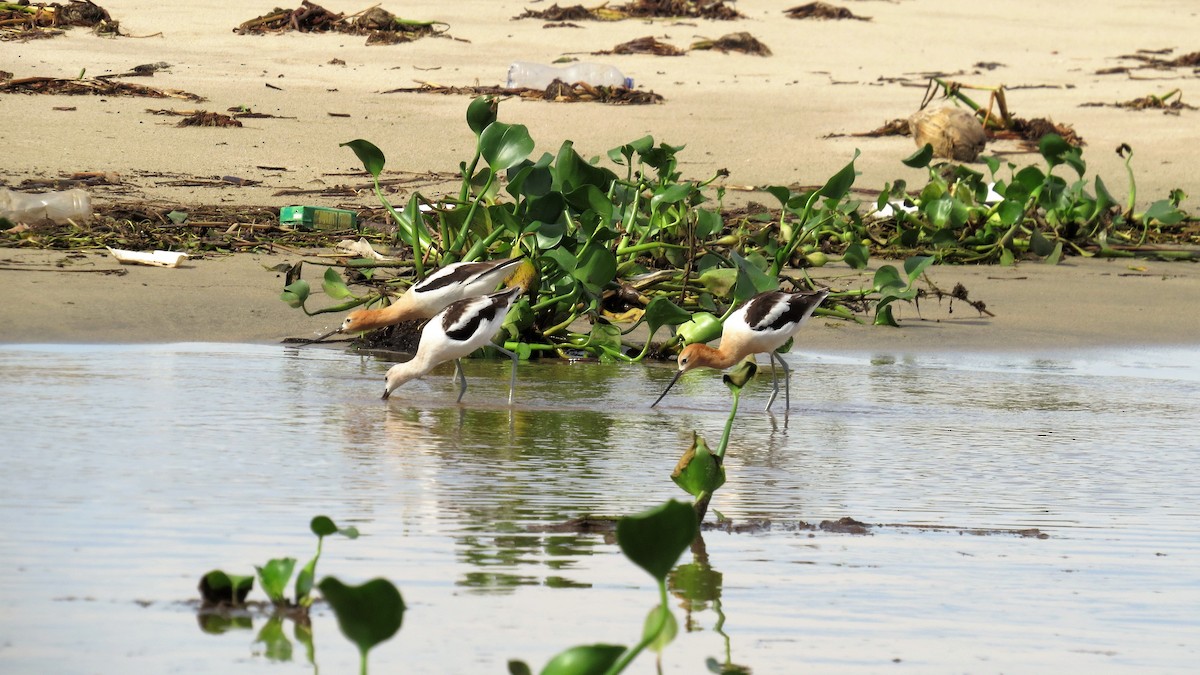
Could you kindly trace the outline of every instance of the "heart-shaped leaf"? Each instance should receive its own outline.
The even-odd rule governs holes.
[[[480,153],[495,174],[519,164],[527,158],[534,149],[534,142],[524,125],[511,125],[498,122],[494,122],[481,132],[479,142]]]
[[[617,527],[617,540],[621,549],[630,560],[645,570],[659,582],[665,582],[666,577],[682,553],[692,542],[698,530],[696,514],[691,506],[683,502],[672,500],[647,510],[619,519]]]
[[[296,562],[294,558],[270,559],[264,566],[256,566],[261,587],[273,603],[279,604],[284,601],[284,591],[292,575]]]
[[[377,578],[358,586],[349,586],[333,577],[326,577],[319,584],[320,591],[335,613],[341,630],[346,637],[356,644],[364,657],[371,648],[391,638],[401,627],[406,606],[398,589],[389,580]]]
[[[280,296],[282,300],[294,308],[299,308],[303,306],[311,292],[311,288],[308,282],[304,280],[298,280],[286,286]]]
[[[340,275],[335,268],[329,267],[324,274],[322,287],[325,293],[332,298],[340,300],[351,296],[352,294]]]

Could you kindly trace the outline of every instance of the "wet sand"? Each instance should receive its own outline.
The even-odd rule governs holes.
[[[0,43],[0,60],[18,77],[116,74],[145,63],[166,62],[171,68],[130,82],[205,95],[204,104],[163,99],[5,95],[0,100],[6,118],[22,120],[21,132],[6,135],[0,182],[62,177],[77,171],[116,171],[122,183],[92,190],[98,203],[138,199],[175,204],[290,205],[299,198],[275,194],[284,189],[320,189],[363,182],[355,156],[337,144],[357,137],[374,141],[388,156],[388,176],[438,174],[411,187],[432,197],[451,182],[459,161],[469,158],[474,139],[463,119],[469,97],[380,93],[424,81],[448,85],[501,85],[511,60],[549,61],[564,54],[616,64],[641,87],[665,96],[664,105],[622,107],[505,100],[501,120],[528,125],[540,151],[554,151],[567,139],[589,158],[647,133],[670,144],[686,144],[680,167],[686,177],[701,179],[728,168],[727,186],[821,183],[860,150],[858,187],[877,189],[891,179],[920,183],[923,174],[899,163],[916,148],[910,139],[833,136],[869,130],[918,109],[929,71],[974,84],[1009,86],[1008,105],[1015,114],[1070,123],[1087,142],[1084,157],[1118,199],[1126,197],[1125,167],[1113,150],[1120,142],[1132,145],[1139,207],[1179,186],[1194,196],[1183,207],[1195,212],[1200,175],[1190,169],[1200,138],[1196,110],[1175,115],[1080,105],[1120,101],[1183,87],[1196,79],[1190,68],[1097,75],[1096,70],[1137,63],[1120,57],[1144,49],[1173,49],[1173,57],[1197,50],[1200,10],[1187,0],[1142,4],[1059,2],[1048,21],[1042,4],[1024,0],[970,8],[928,0],[843,3],[872,21],[797,21],[784,18],[780,3],[742,1],[735,6],[749,17],[738,22],[579,22],[580,28],[543,28],[543,21],[510,18],[547,3],[408,3],[384,7],[408,18],[446,21],[449,34],[404,45],[367,47],[363,37],[331,34],[235,35],[233,27],[271,9],[271,5],[238,7],[211,1],[156,6],[113,0],[103,4],[133,37],[106,39],[77,28],[53,39]],[[895,330],[817,319],[805,336],[814,347],[1015,349],[1113,344],[1196,342],[1200,326],[1191,311],[1200,281],[1196,265],[1071,259],[1057,269],[1025,262],[1014,268],[943,268],[930,275],[946,291],[959,280],[997,315],[986,319],[956,302],[953,315],[931,302],[897,312],[905,328]],[[308,318],[277,300],[282,280],[262,268],[297,256],[208,257],[177,270],[131,268],[121,277],[93,273],[13,271],[58,260],[66,253],[0,250],[5,297],[0,342],[258,340],[314,334],[338,322],[334,315]],[[697,51],[682,57],[585,55],[648,34],[678,46],[745,30],[774,50],[771,58]],[[243,105],[279,118],[246,120],[242,129],[185,128],[146,109],[225,109]],[[1041,161],[1010,140],[987,149],[1020,166]],[[303,203],[353,206],[374,203],[365,190],[355,197],[307,195]],[[842,289],[867,283],[852,271],[836,264],[821,271]],[[262,182],[254,186],[194,185],[224,175]],[[106,255],[90,254],[71,267],[116,268]],[[327,9],[349,13],[367,8],[365,3],[325,2]],[[738,193],[738,198],[773,202],[765,193]]]

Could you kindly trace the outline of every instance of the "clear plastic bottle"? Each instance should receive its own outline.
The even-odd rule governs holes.
[[[21,193],[0,187],[0,216],[14,223],[36,223],[48,220],[61,224],[69,221],[82,222],[92,218],[92,208],[89,194],[81,189],[41,193]]]
[[[594,63],[580,62],[561,67],[537,63],[517,61],[511,64],[508,71],[507,88],[521,88],[546,89],[556,78],[568,84],[583,82],[593,86],[620,87],[633,88],[633,80],[625,77],[615,66]]]

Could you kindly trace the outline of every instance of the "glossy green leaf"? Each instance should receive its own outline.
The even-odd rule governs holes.
[[[311,289],[309,283],[304,280],[298,280],[286,286],[280,296],[282,300],[294,308],[298,308],[302,307],[311,293]]]
[[[625,647],[619,645],[601,644],[575,646],[561,652],[551,659],[541,671],[539,675],[603,675],[615,664],[625,651]]]
[[[731,370],[723,375],[723,382],[728,387],[736,394],[741,389],[753,378],[757,371],[757,366],[753,359],[747,359]],[[781,347],[781,353],[788,351]],[[784,345],[790,348],[790,345]]]
[[[702,240],[707,240],[720,233],[723,227],[723,221],[719,211],[708,209],[696,209],[696,221],[695,234],[698,239]]]
[[[477,137],[491,124],[497,120],[499,100],[493,96],[478,96],[468,106],[466,114],[466,120],[470,128]]]
[[[494,122],[481,132],[479,140],[480,153],[495,174],[506,170],[524,161],[534,149],[534,142],[524,125],[511,125],[498,122]]]
[[[873,325],[898,327],[898,324],[894,318],[891,310],[890,301],[886,304],[881,301],[879,305],[877,305],[875,317],[873,321]]]
[[[593,243],[586,246],[580,252],[577,259],[577,265],[574,271],[574,276],[589,287],[595,293],[599,293],[602,287],[614,279],[617,267],[617,261],[614,253],[607,247]]]
[[[735,301],[743,302],[760,293],[779,289],[778,279],[767,274],[751,262],[734,251],[730,251],[730,257],[738,268],[737,280],[733,292]]]
[[[270,559],[264,566],[256,566],[261,587],[273,603],[279,604],[284,601],[284,591],[293,573],[296,562],[295,558]]]
[[[721,336],[723,327],[719,318],[708,312],[694,312],[689,320],[678,326],[677,334],[683,338],[684,344],[705,343],[716,339]]]
[[[617,527],[617,541],[624,554],[658,581],[664,582],[668,573],[696,536],[698,529],[696,514],[691,506],[683,502],[672,500],[634,515],[619,519]]]
[[[398,589],[391,582],[379,577],[358,586],[349,586],[333,577],[325,577],[319,584],[320,591],[335,613],[342,633],[358,647],[361,654],[365,655],[371,648],[391,638],[401,627],[406,606]]]
[[[1063,242],[1057,241],[1052,252],[1045,258],[1044,263],[1051,265],[1056,265],[1060,263],[1063,250]]]
[[[945,195],[937,199],[925,202],[921,209],[926,215],[933,226],[939,228],[947,227],[950,223],[954,200],[950,195]]]
[[[710,449],[702,437],[694,432],[692,444],[682,456],[671,475],[671,479],[683,490],[694,497],[699,497],[703,492],[713,493],[725,483],[726,475],[723,463]]]
[[[647,305],[644,311],[642,319],[647,325],[651,337],[664,325],[676,326],[690,320],[693,316],[688,311],[678,306],[664,296],[655,296]]]
[[[507,666],[509,675],[534,675],[528,664],[522,661],[513,659],[508,661]]]
[[[311,532],[319,537],[329,536],[339,531],[336,525],[329,517],[322,515],[318,515],[311,520],[310,525]]]
[[[360,161],[367,172],[375,178],[379,177],[383,170],[385,165],[385,158],[383,152],[376,146],[370,142],[362,139],[358,139],[339,144],[342,147],[348,147],[353,151]]]
[[[1026,207],[1024,201],[1016,201],[1007,198],[997,206],[997,212],[1002,223],[1007,226],[1013,225],[1019,222],[1023,219]]]
[[[908,157],[900,161],[907,166],[914,168],[923,168],[928,166],[933,157],[933,149],[931,144],[927,143],[924,146]]]
[[[914,256],[905,260],[904,265],[905,272],[910,286],[918,277],[931,265],[936,261],[932,256]]]
[[[1030,237],[1030,247],[1033,253],[1041,257],[1049,256],[1054,250],[1055,244],[1046,238],[1039,229],[1033,228]]]
[[[660,653],[674,640],[678,633],[678,623],[673,614],[668,607],[659,605],[651,609],[643,625],[643,638],[654,638],[646,645],[651,650]]]
[[[1013,251],[1007,248],[1001,250],[1000,264],[1003,266],[1012,266],[1015,262],[1015,257]]]
[[[1042,136],[1038,143],[1038,149],[1049,165],[1053,167],[1063,162],[1063,155],[1071,150],[1072,146],[1060,135],[1056,133],[1049,133]]]
[[[248,593],[252,590],[254,578],[253,576],[228,574],[221,570],[212,570],[202,577],[199,587],[204,603],[212,605],[224,603],[242,606]]]
[[[313,558],[301,569],[296,578],[295,586],[296,604],[306,607],[311,605],[313,601],[311,593],[314,586],[315,578],[315,570],[319,555]]]
[[[767,186],[762,188],[765,191],[775,197],[780,202],[781,206],[787,206],[792,194],[791,190],[785,186]]]
[[[886,289],[893,288],[903,288],[905,285],[899,272],[893,265],[884,265],[877,270],[873,280],[873,287],[876,292],[881,292]]]
[[[856,242],[848,245],[842,259],[851,267],[860,270],[865,269],[869,260],[869,251],[868,247],[860,243]]]
[[[325,294],[334,299],[339,300],[352,296],[351,292],[336,269],[331,267],[324,272],[322,286]]]
[[[709,293],[717,297],[724,298],[729,297],[738,278],[738,269],[721,267],[705,270],[697,279],[698,283]]]
[[[1147,209],[1143,217],[1147,221],[1153,220],[1168,226],[1175,225],[1184,220],[1188,216],[1184,212],[1180,210],[1169,200],[1160,200],[1152,203]]]
[[[855,181],[857,174],[854,166],[854,162],[860,154],[858,150],[855,150],[854,156],[850,162],[827,181],[820,191],[820,195],[826,198],[838,200],[844,198]]]

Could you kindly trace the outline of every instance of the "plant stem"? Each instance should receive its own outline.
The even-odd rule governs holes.
[[[738,408],[741,390],[740,388],[733,391],[733,402],[729,416],[725,425],[723,433],[718,449],[714,454],[719,460],[723,460],[730,437],[733,424]]]
[[[614,675],[621,672],[650,644],[657,639],[666,626],[666,615],[669,610],[666,584],[665,580],[658,580],[660,600],[659,622],[655,629],[647,633],[637,645],[623,653],[619,660],[606,671],[606,675]]]

